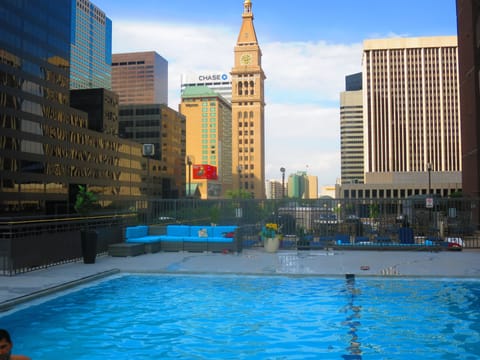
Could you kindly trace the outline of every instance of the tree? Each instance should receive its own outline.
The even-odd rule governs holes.
[[[236,199],[250,199],[252,198],[252,194],[249,192],[243,189],[240,189],[236,190],[228,190],[226,193],[227,198]]]
[[[370,204],[369,207],[369,217],[375,219],[379,217],[380,213],[380,208],[378,204]]]
[[[97,196],[91,191],[87,190],[86,186],[78,185],[78,192],[76,196],[76,199],[74,207],[75,211],[84,216],[88,214],[94,207],[94,205],[97,200]]]

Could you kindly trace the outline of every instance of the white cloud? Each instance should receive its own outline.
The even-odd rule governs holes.
[[[263,57],[263,67],[268,79],[266,86],[274,92],[292,93],[293,97],[297,98],[298,93],[311,100],[322,101],[338,100],[339,94],[344,88],[344,76],[361,71],[361,44],[350,45],[336,44],[328,44],[320,40],[319,42],[269,43],[262,45]]]
[[[265,129],[266,157],[266,179],[279,179],[281,175],[279,169],[285,167],[288,174],[300,171],[306,171],[311,175],[319,176],[319,184],[333,184],[339,175],[340,167],[339,114],[338,108],[323,108],[315,104],[270,104],[266,109]]]
[[[230,71],[232,62],[233,50],[236,40],[236,36],[230,29],[218,27],[161,23],[131,22],[116,21],[113,28],[113,52],[156,51],[169,62],[169,106],[176,110],[180,101],[180,77],[182,73],[202,71]]]
[[[307,170],[309,174],[319,176],[319,185],[333,184],[340,175],[339,111],[338,106],[339,93],[344,90],[344,79],[346,75],[361,71],[361,44],[334,44],[319,42],[259,43],[263,53],[262,66],[267,76],[265,91],[267,105],[265,110],[266,132],[266,179],[279,179],[281,175],[279,170],[283,165],[287,170],[287,174]],[[113,31],[113,52],[156,51],[169,62],[169,106],[176,110],[180,99],[180,74],[190,72],[229,72],[233,65],[233,50],[237,39],[238,29],[186,24],[175,24],[115,21]]]

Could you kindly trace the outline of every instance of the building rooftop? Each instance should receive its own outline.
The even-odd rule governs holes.
[[[402,37],[395,38],[373,39],[364,40],[363,44],[364,50],[375,50],[394,49],[415,48],[458,47],[457,36],[436,36],[434,37],[423,37],[401,38]]]

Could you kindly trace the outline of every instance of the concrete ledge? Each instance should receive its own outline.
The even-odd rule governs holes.
[[[141,243],[119,243],[115,244],[109,245],[108,252],[110,256],[115,257],[120,257],[135,256],[139,255],[144,254],[146,250],[145,248],[145,244]]]

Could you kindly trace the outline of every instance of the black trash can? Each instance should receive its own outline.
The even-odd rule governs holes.
[[[95,263],[97,248],[98,235],[97,231],[93,230],[82,230],[81,233],[81,244],[83,260],[85,264],[91,264]]]

